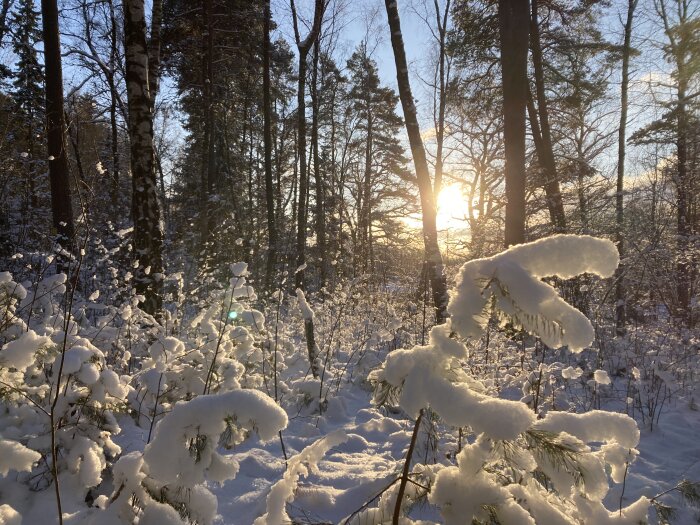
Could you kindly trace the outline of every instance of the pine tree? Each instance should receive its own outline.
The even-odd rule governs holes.
[[[17,58],[13,82],[12,96],[19,119],[15,135],[17,146],[27,155],[23,164],[27,179],[25,209],[30,215],[38,208],[36,156],[44,135],[43,121],[44,117],[44,92],[43,88],[44,78],[43,71],[38,59],[37,46],[41,39],[41,32],[39,26],[39,12],[35,8],[32,0],[20,0],[10,20],[10,27],[12,31],[12,49]]]
[[[360,271],[374,270],[375,258],[373,225],[375,221],[381,217],[381,207],[386,208],[391,197],[398,197],[396,190],[400,185],[398,181],[407,179],[406,158],[397,136],[404,121],[395,112],[398,101],[398,97],[392,89],[381,86],[376,62],[369,56],[364,41],[352,55],[347,64],[350,88],[348,94],[349,104],[348,109],[359,120],[357,129],[362,135],[355,143],[362,168],[358,169],[357,186],[355,193],[357,208],[357,246],[355,253],[357,260],[356,269]]]

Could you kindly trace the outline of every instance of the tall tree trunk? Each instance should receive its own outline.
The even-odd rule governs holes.
[[[275,222],[275,205],[272,166],[272,108],[270,74],[270,64],[271,46],[270,35],[271,17],[270,0],[264,0],[263,41],[263,106],[264,128],[264,158],[265,180],[266,211],[268,234],[268,246],[266,270],[266,287],[271,288],[278,247],[277,232],[277,226]]]
[[[436,321],[439,325],[446,320],[447,316],[446,308],[448,299],[446,281],[438,240],[436,222],[436,203],[428,167],[424,145],[421,136],[417,118],[416,109],[410,86],[407,63],[401,29],[397,0],[384,0],[387,13],[397,74],[397,80],[404,117],[416,173],[416,178],[420,196],[426,265],[432,290],[436,316]]]
[[[678,101],[678,126],[676,143],[677,155],[677,197],[676,201],[677,209],[677,248],[678,252],[676,269],[678,310],[678,316],[685,326],[689,326],[691,321],[690,291],[691,287],[689,257],[688,251],[690,232],[689,210],[690,188],[687,162],[688,158],[688,120],[686,103],[687,87],[687,72],[679,72],[679,78],[677,91]]]
[[[311,46],[319,36],[322,21],[326,5],[326,0],[315,0],[314,22],[311,29],[305,39],[301,40],[298,24],[298,19],[294,0],[290,0],[292,12],[295,38],[299,54],[298,71],[297,102],[297,149],[299,161],[299,168],[298,175],[299,181],[298,194],[296,251],[298,268],[295,274],[295,287],[304,289],[305,273],[303,268],[306,260],[305,254],[307,229],[308,181],[308,174],[306,144],[306,119],[305,102],[307,59]]]
[[[159,316],[162,306],[162,286],[163,270],[162,253],[163,235],[160,224],[161,216],[157,193],[157,183],[153,137],[153,123],[148,76],[149,70],[146,36],[146,26],[144,0],[124,0],[124,27],[127,95],[129,111],[128,127],[130,142],[130,157],[132,177],[132,214],[134,226],[134,258],[138,261],[134,277],[136,292],[144,297],[141,307],[149,314]]]
[[[212,0],[203,0],[202,5],[203,20],[204,26],[202,64],[202,74],[204,117],[204,121],[200,189],[199,199],[200,209],[200,242],[203,249],[212,232],[212,223],[213,217],[210,200],[214,185],[215,153],[213,99],[213,38],[212,15]]]
[[[317,249],[319,258],[320,270],[320,287],[324,286],[326,281],[327,265],[326,240],[325,194],[324,182],[320,170],[319,143],[319,135],[318,131],[319,123],[319,101],[318,76],[320,45],[318,37],[314,42],[313,57],[312,86],[311,92],[312,96],[312,124],[311,135],[314,169],[314,179],[316,204],[315,213],[315,220],[317,243]]]
[[[152,0],[150,36],[148,43],[148,78],[150,95],[151,113],[155,116],[155,103],[159,88],[160,74],[161,38],[162,14],[163,16],[162,0]]]
[[[112,207],[111,217],[116,224],[120,216],[118,203],[119,201],[120,160],[119,143],[119,136],[117,116],[118,93],[116,84],[115,73],[117,67],[118,43],[118,39],[117,34],[118,32],[113,0],[108,0],[109,13],[110,19],[110,43],[109,66],[107,78],[110,91],[110,97],[109,116],[110,120],[112,168],[111,173],[110,196]]]
[[[525,242],[525,198],[526,176],[525,151],[526,124],[525,113],[528,89],[527,76],[528,24],[529,17],[527,0],[499,0],[499,21],[500,25],[504,128],[506,196],[505,243],[506,247]]]
[[[361,187],[358,193],[361,197],[360,215],[358,225],[361,248],[360,252],[361,256],[360,266],[362,272],[366,272],[368,267],[369,251],[369,234],[371,218],[371,209],[370,205],[371,191],[372,158],[373,146],[373,120],[371,112],[370,95],[367,91],[366,105],[367,121],[367,134],[365,148],[365,160],[364,175]]]
[[[447,23],[449,15],[451,0],[446,1],[445,9],[441,16],[438,0],[434,0],[434,4],[438,34],[438,44],[439,48],[438,65],[438,87],[439,91],[438,96],[437,121],[435,122],[436,134],[436,155],[434,181],[434,195],[438,198],[442,187],[443,165],[444,161],[443,154],[445,127],[445,116],[447,97],[447,83],[449,74],[446,68],[447,55],[446,48]]]
[[[677,91],[676,111],[677,119],[676,142],[677,172],[674,180],[677,192],[676,199],[677,229],[676,296],[677,294],[676,315],[684,326],[692,326],[691,287],[692,289],[691,268],[692,257],[688,249],[692,232],[691,209],[692,191],[688,166],[688,138],[689,128],[687,102],[687,92],[691,76],[691,65],[688,60],[688,49],[690,34],[688,26],[691,22],[689,15],[689,3],[684,0],[675,0],[675,12],[677,19],[674,25],[667,11],[665,0],[659,0],[656,4],[657,12],[660,16],[669,42],[668,49],[668,57],[672,59],[676,67]]]
[[[628,7],[624,33],[621,80],[621,104],[620,121],[618,135],[618,152],[616,198],[616,243],[621,262],[616,271],[615,310],[616,314],[616,329],[617,335],[623,335],[626,321],[626,296],[623,279],[624,271],[624,201],[623,197],[625,170],[626,138],[627,114],[629,79],[629,66],[631,50],[631,42],[634,14],[638,0],[628,0]]]
[[[539,27],[538,0],[531,0],[530,41],[532,50],[533,66],[535,77],[535,85],[538,114],[531,113],[530,120],[539,118],[539,126],[541,130],[541,136],[540,147],[537,151],[540,164],[544,172],[545,180],[543,185],[552,223],[556,232],[562,233],[567,230],[566,219],[554,155],[545,89],[544,76],[544,68]],[[519,23],[525,24],[524,20]]]
[[[74,235],[74,227],[67,156],[61,56],[57,4],[56,0],[41,0],[43,38],[45,57],[45,83],[47,135],[53,226],[61,246],[68,247]]]

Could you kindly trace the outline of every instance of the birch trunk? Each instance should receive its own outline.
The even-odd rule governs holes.
[[[134,258],[139,262],[135,269],[134,281],[137,294],[145,296],[141,306],[145,312],[158,317],[162,306],[162,274],[163,270],[162,253],[163,234],[160,223],[161,219],[160,208],[157,197],[157,184],[153,138],[153,117],[151,111],[151,96],[149,88],[149,64],[146,40],[146,20],[143,0],[124,0],[124,28],[128,109],[129,118],[128,127],[130,142],[130,157],[132,177],[132,214],[134,226]]]

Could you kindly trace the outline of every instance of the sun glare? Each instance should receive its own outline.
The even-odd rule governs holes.
[[[467,214],[467,202],[463,194],[461,185],[455,184],[450,184],[442,188],[438,197],[437,226],[438,230],[465,228],[464,218]]]

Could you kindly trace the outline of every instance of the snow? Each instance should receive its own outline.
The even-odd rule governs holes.
[[[303,319],[307,321],[313,321],[314,317],[314,314],[309,304],[306,299],[304,292],[300,288],[296,288],[296,295],[298,302],[300,310],[301,310]]]
[[[23,371],[33,364],[36,352],[52,343],[49,337],[38,335],[34,330],[30,329],[19,337],[0,348],[0,367],[13,368]]]
[[[287,468],[281,480],[275,483],[271,488],[266,499],[266,513],[254,521],[254,525],[274,525],[285,522],[290,519],[285,510],[285,504],[294,500],[294,492],[300,476],[306,476],[311,471],[318,471],[317,464],[330,448],[340,445],[348,440],[349,436],[341,430],[336,430],[307,447],[300,453],[289,459]]]
[[[477,432],[484,432],[496,439],[514,439],[533,424],[537,416],[523,403],[495,398],[483,394],[484,387],[475,381],[468,382],[457,372],[460,358],[465,358],[467,354],[464,345],[450,338],[451,324],[433,327],[430,332],[430,345],[418,346],[410,350],[397,350],[388,355],[383,370],[373,373],[372,379],[378,382],[385,382],[396,388],[401,388],[400,405],[410,416],[416,417],[421,409],[431,407],[450,425],[457,427],[470,426]]]
[[[585,442],[594,442],[617,443],[627,448],[635,448],[639,442],[640,432],[635,421],[627,415],[601,410],[594,410],[581,414],[558,412],[549,412],[545,418],[536,422],[533,427],[541,430],[565,432]]]
[[[39,289],[48,292],[29,325],[19,319],[5,331],[0,356],[0,375],[45,405],[60,363],[63,337],[67,343],[57,412],[63,423],[57,435],[67,525],[136,523],[143,524],[272,525],[288,522],[335,523],[390,523],[414,419],[424,413],[402,510],[401,524],[458,524],[495,519],[505,524],[631,524],[646,520],[651,498],[686,477],[700,479],[696,438],[700,424],[689,397],[669,408],[656,432],[640,431],[632,417],[606,410],[589,410],[590,405],[623,411],[637,401],[620,404],[614,395],[633,396],[645,377],[669,389],[677,380],[658,357],[642,369],[611,366],[607,358],[589,359],[592,353],[551,352],[553,363],[531,355],[530,339],[520,348],[502,338],[491,342],[493,368],[483,366],[480,336],[491,299],[502,318],[519,320],[546,343],[564,344],[576,352],[589,345],[589,325],[540,278],[554,274],[567,278],[582,271],[610,276],[617,262],[611,243],[586,237],[561,236],[510,249],[502,255],[464,264],[450,302],[451,320],[429,330],[427,344],[414,344],[400,317],[373,297],[347,289],[356,317],[340,317],[331,300],[297,291],[297,298],[277,294],[282,320],[276,320],[263,305],[250,308],[256,292],[246,283],[247,265],[233,265],[229,289],[216,291],[206,307],[164,329],[142,321],[136,303],[111,310],[120,324],[90,325],[91,319],[76,316],[65,335],[61,328],[65,320],[56,305],[65,286],[65,276],[49,279],[12,296],[15,305]],[[13,395],[0,412],[0,492],[9,504],[0,506],[0,523],[41,523],[54,509],[52,490],[30,491],[25,481],[41,469],[50,446],[45,414],[21,395]],[[315,321],[318,345],[327,355],[325,383],[310,377],[299,318]],[[514,400],[525,392],[523,377],[531,386],[542,377],[545,409]],[[535,434],[571,452],[572,460],[562,462],[534,444]],[[0,293],[21,289],[6,272],[0,274]],[[583,398],[579,404],[560,402],[563,392]],[[434,447],[424,430],[433,424],[437,441]],[[95,505],[85,505],[88,488]],[[474,297],[485,306],[473,308]],[[269,367],[277,365],[275,381]],[[210,394],[202,395],[207,380]]]
[[[171,506],[157,502],[152,502],[146,509],[139,520],[139,525],[183,525],[185,524],[180,517],[179,513]]]
[[[15,441],[4,439],[0,439],[0,476],[6,476],[10,470],[19,471],[31,471],[34,464],[40,460],[41,456],[38,452],[34,451]]]
[[[249,390],[235,390],[224,394],[200,396],[188,402],[178,403],[173,409],[156,427],[155,436],[144,452],[144,459],[149,475],[164,484],[176,483],[181,486],[191,488],[204,482],[206,471],[212,469],[217,482],[235,477],[238,468],[236,462],[225,462],[214,448],[219,438],[226,428],[226,418],[232,418],[236,426],[244,430],[255,430],[263,440],[270,440],[287,425],[287,415],[274,401],[260,392]],[[198,461],[192,456],[188,447],[189,440],[205,438],[204,450],[198,451],[201,457]]]
[[[611,384],[611,380],[608,374],[605,370],[596,370],[594,373],[594,381],[598,384],[603,385],[607,385]]]
[[[528,331],[539,336],[546,345],[553,347],[568,346],[572,352],[578,352],[589,346],[594,338],[593,327],[584,315],[564,301],[553,287],[541,281],[542,277],[555,276],[566,279],[584,273],[589,273],[608,278],[614,273],[619,261],[617,250],[611,241],[588,236],[568,235],[556,235],[547,238],[513,247],[493,257],[469,261],[462,266],[458,274],[455,292],[451,295],[448,307],[453,329],[463,337],[477,337],[481,335],[488,317],[488,308],[491,299],[495,299],[497,309]]]
[[[9,505],[3,503],[0,507],[0,525],[22,525],[22,516],[13,508]]]

